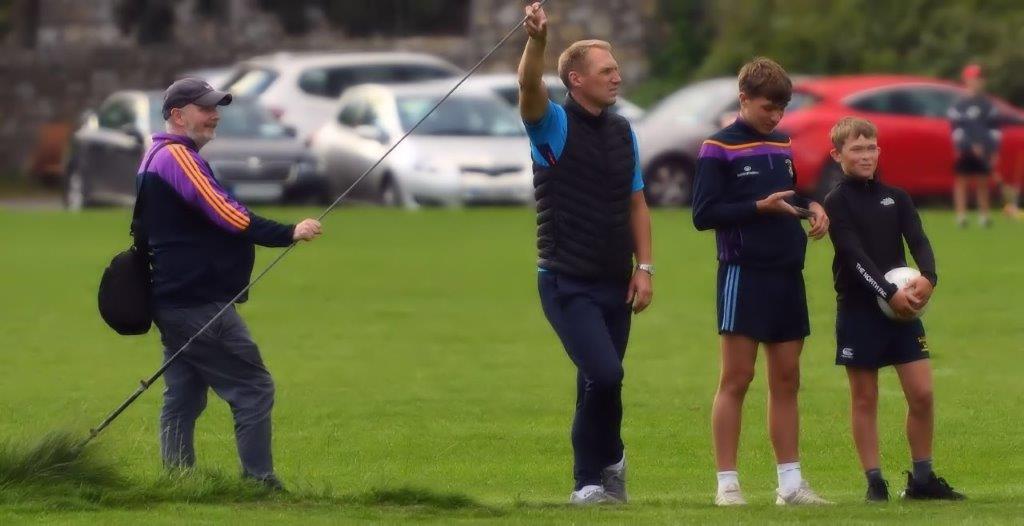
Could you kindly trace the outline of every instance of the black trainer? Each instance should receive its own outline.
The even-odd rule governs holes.
[[[903,498],[910,500],[965,500],[966,496],[954,490],[943,478],[937,477],[934,473],[930,474],[929,478],[926,482],[922,483],[915,481],[911,473],[907,472],[908,479],[907,486],[903,493]]]
[[[889,502],[888,482],[883,479],[877,479],[879,480],[869,482],[865,499],[868,502]]]
[[[271,493],[288,493],[282,482],[273,473],[264,477],[255,477],[242,474],[244,480],[249,480]]]

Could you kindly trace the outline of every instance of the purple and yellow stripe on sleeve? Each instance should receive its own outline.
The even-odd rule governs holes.
[[[703,142],[697,158],[712,158],[727,161],[731,161],[738,158],[765,155],[779,154],[791,156],[791,141],[781,142],[774,142],[762,141],[732,145],[709,139]]]
[[[194,188],[194,201],[203,208],[209,217],[222,225],[238,231],[246,230],[250,223],[250,217],[245,207],[233,200],[196,161],[191,152],[186,146],[179,144],[172,144],[166,148],[176,163],[177,167],[187,180],[190,186]],[[180,188],[179,184],[174,185]]]

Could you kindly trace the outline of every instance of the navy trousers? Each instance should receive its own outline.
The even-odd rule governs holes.
[[[165,372],[164,402],[161,415],[161,454],[167,467],[190,467],[195,464],[194,433],[196,421],[206,407],[208,389],[212,390],[229,404],[234,420],[234,429],[243,476],[262,480],[274,476],[271,449],[271,412],[274,402],[274,383],[243,320],[232,305],[206,332],[194,341]],[[154,317],[161,334],[165,361],[222,308],[224,304],[209,304],[191,308],[157,308]]]
[[[622,364],[628,340],[631,318],[630,305],[626,303],[627,281],[585,280],[547,271],[538,273],[538,288],[544,313],[560,339],[569,357],[577,368],[577,401],[571,436],[574,453],[574,475],[576,490],[588,485],[600,485],[602,469],[622,459],[624,447],[620,432],[622,417],[621,389],[624,372]]]

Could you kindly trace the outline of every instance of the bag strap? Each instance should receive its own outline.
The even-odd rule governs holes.
[[[151,163],[159,151],[170,144],[175,141],[168,140],[159,144],[150,152],[149,156],[144,165],[139,178],[138,178],[136,198],[133,209],[132,219],[130,227],[130,234],[133,239],[133,247],[137,249],[143,249],[143,252],[148,252],[148,237],[145,231],[142,218],[144,194],[143,190],[147,173]]]

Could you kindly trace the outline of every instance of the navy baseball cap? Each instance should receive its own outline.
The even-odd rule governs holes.
[[[165,120],[169,119],[171,109],[184,107],[190,104],[194,104],[205,107],[222,106],[230,104],[233,96],[229,93],[216,90],[207,82],[198,78],[188,77],[176,81],[165,90],[162,113]]]

